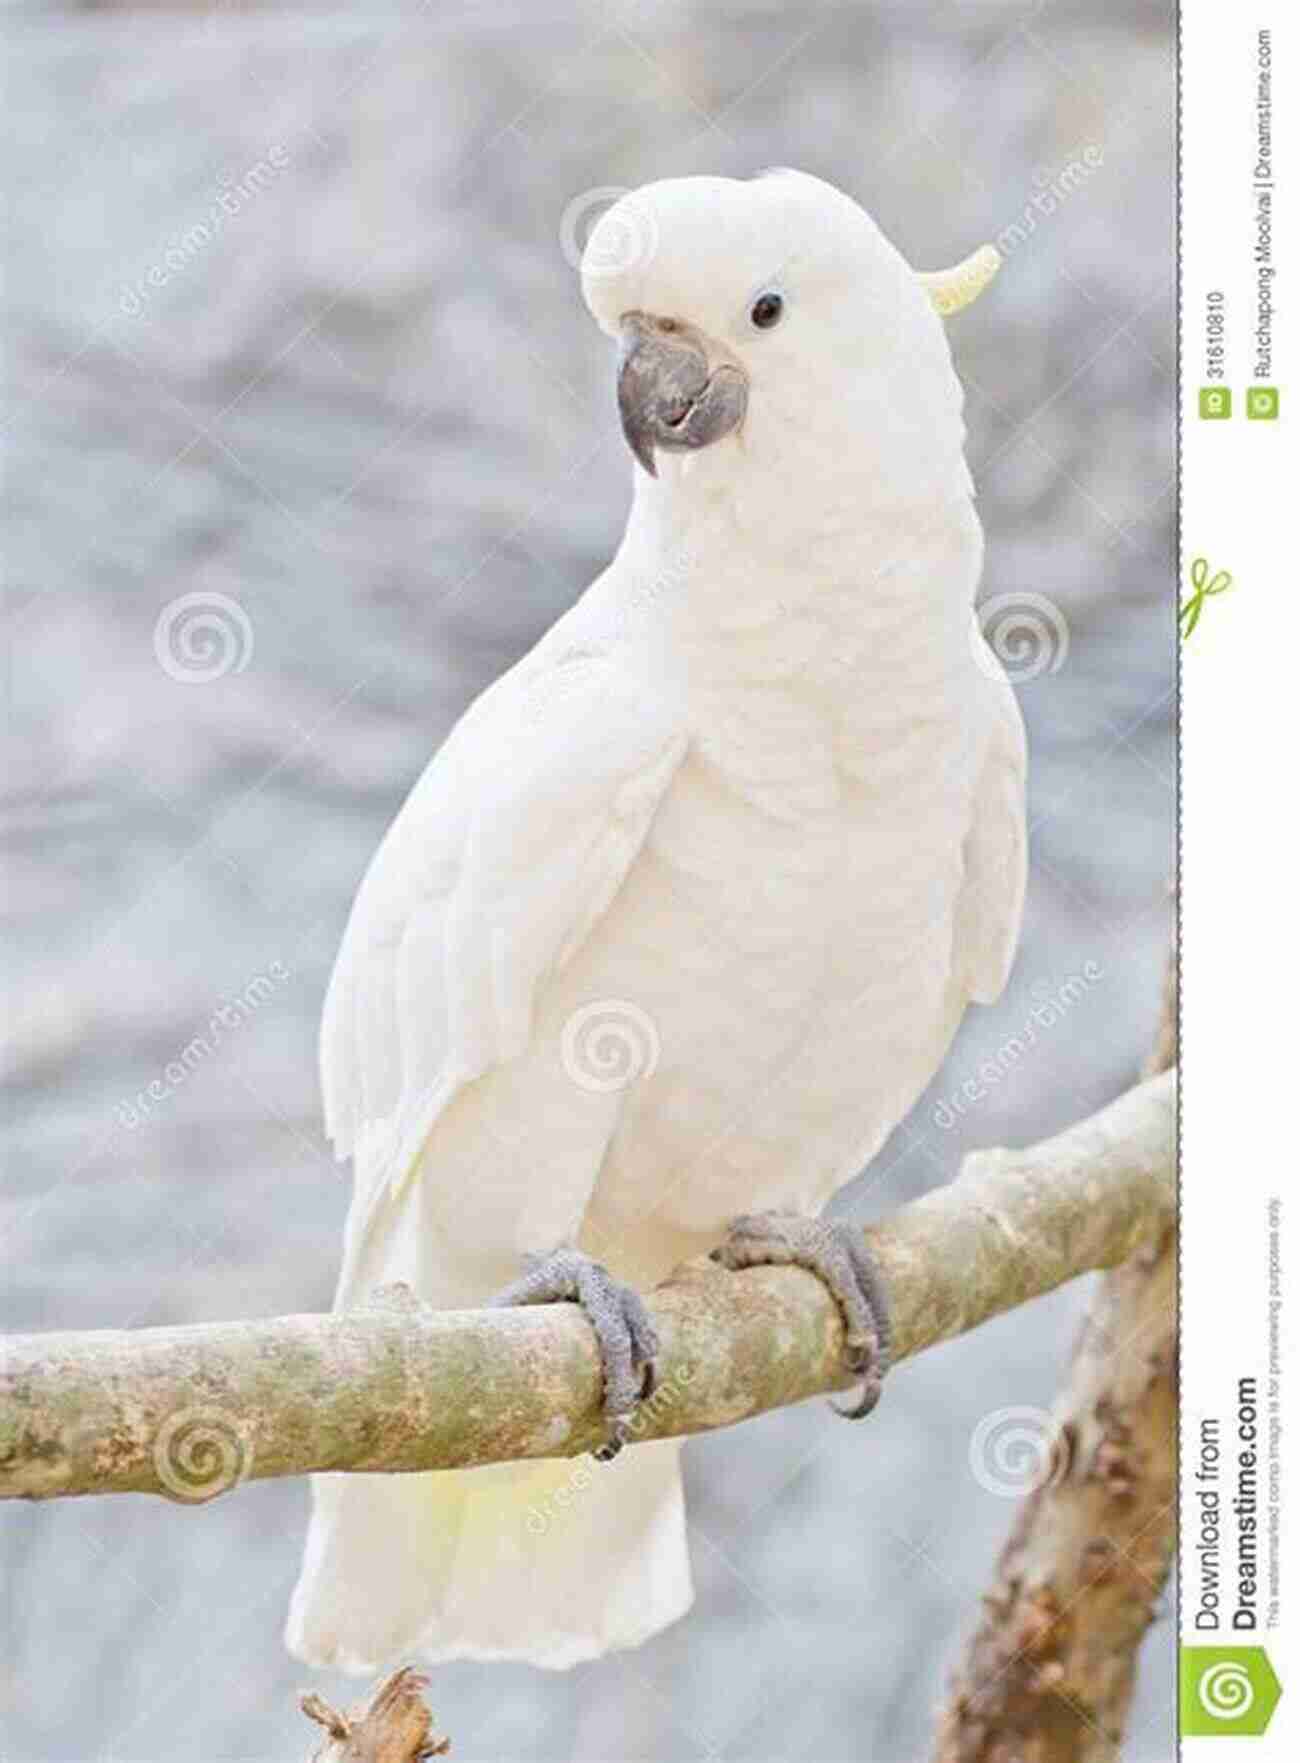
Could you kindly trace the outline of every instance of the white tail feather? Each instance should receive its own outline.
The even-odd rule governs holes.
[[[692,1599],[677,1441],[632,1446],[610,1465],[583,1457],[425,1474],[314,1476],[313,1511],[301,1575],[291,1603],[285,1641],[307,1663],[360,1672],[378,1671],[402,1658],[515,1660],[556,1669],[642,1642],[686,1612]],[[375,1213],[370,1182],[358,1180],[336,1308],[351,1308],[378,1285],[403,1279],[431,1303],[458,1301],[431,1258],[436,1238],[422,1217],[420,1181],[387,1192]]]
[[[396,1477],[362,1475],[316,1477],[315,1505],[302,1573],[292,1601],[286,1636],[290,1651],[311,1664],[374,1673],[402,1658],[509,1660],[560,1669],[645,1640],[686,1612],[692,1598],[676,1441],[630,1447],[611,1465],[580,1459]]]

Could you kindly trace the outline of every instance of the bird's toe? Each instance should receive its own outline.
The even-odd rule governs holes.
[[[639,1403],[654,1392],[659,1341],[646,1303],[634,1289],[616,1280],[603,1265],[576,1249],[569,1248],[532,1261],[524,1275],[490,1300],[494,1306],[566,1301],[578,1302],[596,1337],[603,1374],[603,1408],[607,1429],[606,1441],[593,1454],[605,1462],[616,1456],[632,1433]]]
[[[758,1265],[797,1265],[817,1275],[839,1307],[844,1326],[844,1355],[847,1368],[864,1385],[857,1399],[847,1406],[831,1405],[844,1418],[864,1418],[878,1402],[890,1352],[889,1312],[883,1281],[859,1231],[843,1223],[818,1220],[792,1213],[770,1211],[742,1216],[733,1221],[722,1244],[712,1251],[712,1258],[734,1271]]]

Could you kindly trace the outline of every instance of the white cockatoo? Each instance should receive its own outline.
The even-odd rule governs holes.
[[[753,179],[674,178],[624,196],[594,227],[583,257],[583,294],[598,324],[619,347],[619,414],[635,463],[632,508],[615,560],[530,652],[473,704],[427,768],[379,849],[354,904],[326,1002],[320,1056],[328,1131],[356,1171],[337,1307],[401,1280],[434,1307],[576,1299],[595,1327],[605,1373],[611,1456],[653,1374],[654,1332],[639,1294],[705,1249],[732,1266],[791,1259],[822,1275],[842,1308],[848,1361],[874,1400],[888,1347],[882,1296],[857,1235],[812,1220],[873,1155],[937,1069],[967,1003],[998,997],[1015,947],[1025,879],[1024,736],[1016,702],[974,623],[983,542],[963,453],[962,395],[940,318],[977,294],[998,263],[987,247],[953,272],[918,275],[854,201],[815,177],[782,169]],[[400,1656],[518,1660],[559,1668],[644,1641],[686,1612],[692,1597],[678,1451],[675,1440],[644,1443],[582,1473],[566,1459],[431,1474],[320,1476],[288,1645],[311,1663],[370,1671]]]

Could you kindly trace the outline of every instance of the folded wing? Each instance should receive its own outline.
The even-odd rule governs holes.
[[[541,990],[582,945],[623,885],[688,742],[670,709],[608,653],[576,652],[554,659],[529,658],[476,703],[432,763],[394,823],[358,894],[328,994],[322,1028],[321,1065],[327,1128],[339,1155],[356,1157],[358,1180],[377,1203],[404,1185],[440,1112],[462,1087],[526,1050]]]
[[[1005,987],[1015,953],[1023,907],[1027,869],[1025,814],[1026,747],[1023,724],[1012,686],[1001,678],[989,683],[988,698],[992,706],[993,725],[988,751],[976,788],[971,825],[963,849],[965,876],[958,904],[954,938],[954,969],[964,978],[968,997],[977,1003],[993,1003]]]

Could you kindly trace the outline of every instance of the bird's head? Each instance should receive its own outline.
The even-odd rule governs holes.
[[[706,453],[720,468],[773,482],[797,468],[818,473],[848,464],[859,474],[931,484],[959,473],[963,484],[961,396],[940,318],[970,301],[997,269],[997,253],[987,246],[953,271],[927,276],[913,271],[858,203],[830,185],[807,174],[780,169],[749,180],[693,176],[651,184],[623,196],[592,229],[582,260],[583,296],[601,328],[619,344],[618,403],[624,436],[645,474],[674,478]]]

